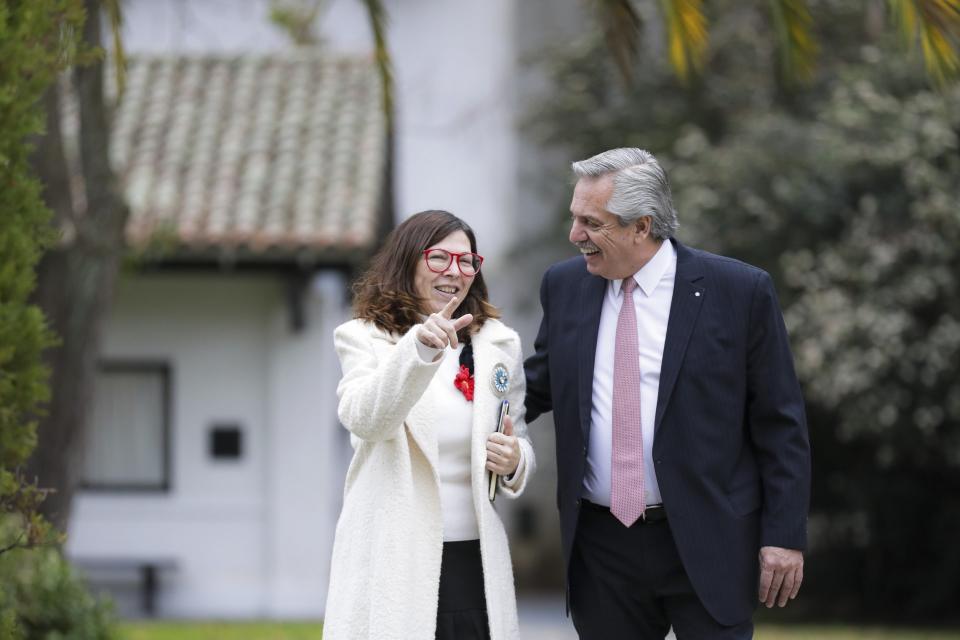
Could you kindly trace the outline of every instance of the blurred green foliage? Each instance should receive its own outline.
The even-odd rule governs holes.
[[[816,3],[817,37],[822,46],[819,72],[808,88],[798,89],[779,80],[771,35],[756,11],[733,1],[716,2],[708,67],[697,85],[682,88],[661,63],[645,65],[630,88],[623,88],[596,34],[550,52],[541,63],[550,78],[548,95],[530,113],[524,127],[535,141],[576,160],[613,147],[640,146],[656,154],[671,176],[684,242],[750,262],[770,271],[777,283],[809,411],[814,458],[814,488],[806,583],[799,604],[815,616],[851,615],[927,621],[956,618],[960,592],[960,343],[960,87],[930,88],[920,60],[906,56],[872,22],[858,1],[822,0]],[[560,219],[567,220],[569,174],[554,176]]]
[[[47,370],[42,364],[41,352],[55,342],[39,309],[28,301],[36,282],[35,268],[43,249],[54,239],[48,226],[49,212],[41,200],[40,184],[30,171],[28,138],[44,129],[43,110],[36,108],[44,92],[77,51],[77,32],[83,16],[75,1],[49,0],[42,2],[6,2],[0,5],[0,176],[0,358],[0,514],[17,512],[20,525],[9,537],[0,535],[0,552],[18,544],[36,544],[48,538],[49,531],[34,513],[43,495],[18,472],[36,445],[36,417],[41,403],[48,399]]]
[[[28,640],[112,640],[118,637],[111,605],[107,601],[94,598],[85,588],[56,548],[18,549],[0,556],[0,637]]]
[[[75,0],[6,0],[0,4],[0,638],[35,640],[100,640],[110,637],[106,606],[95,602],[71,574],[56,545],[60,536],[36,513],[45,493],[20,472],[36,444],[35,421],[48,397],[47,372],[41,358],[43,350],[55,344],[41,311],[28,300],[35,285],[35,268],[43,250],[55,239],[49,224],[50,213],[41,200],[41,186],[29,167],[30,139],[44,130],[44,111],[38,107],[45,92],[77,57],[84,15],[81,3]]]

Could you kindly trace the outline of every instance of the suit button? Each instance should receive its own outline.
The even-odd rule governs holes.
[[[657,466],[658,465],[662,464],[662,459],[657,459],[656,462]]]
[[[579,498],[577,498],[575,502],[576,506],[579,508],[581,505],[581,499]]]
[[[583,448],[583,456],[586,457],[587,455],[587,448],[585,445]]]

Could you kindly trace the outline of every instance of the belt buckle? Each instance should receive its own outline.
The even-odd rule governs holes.
[[[666,519],[666,514],[662,504],[658,504],[646,508],[642,519],[644,523],[649,523],[662,521]]]

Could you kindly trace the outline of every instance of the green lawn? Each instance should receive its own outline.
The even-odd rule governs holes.
[[[322,625],[317,623],[201,623],[142,622],[122,624],[122,637],[126,640],[317,640],[321,638]],[[952,631],[888,630],[879,628],[844,626],[784,626],[758,625],[755,636],[756,640],[960,640],[960,630]]]
[[[157,622],[138,622],[121,624],[121,637],[125,640],[319,640],[322,635],[322,623],[294,623],[264,622],[260,623],[208,622],[201,623]]]

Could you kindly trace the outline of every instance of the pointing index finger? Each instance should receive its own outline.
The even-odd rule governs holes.
[[[453,313],[459,304],[459,299],[455,296],[448,301],[448,302],[440,312],[441,316],[447,319],[451,319]]]

